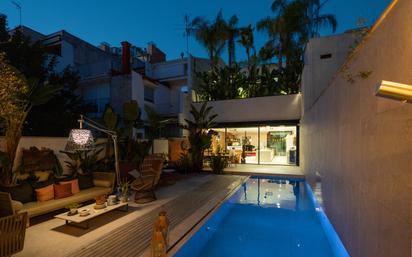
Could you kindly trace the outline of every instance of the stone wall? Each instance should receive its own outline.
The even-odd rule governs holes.
[[[327,87],[316,95],[304,96],[304,102],[313,104],[305,106],[304,115],[301,121],[301,165],[312,187],[320,185],[323,204],[328,216],[352,257],[411,257],[411,227],[412,217],[411,213],[412,173],[412,105],[402,103],[374,96],[374,86],[383,80],[412,84],[412,14],[412,1],[407,0],[394,1],[392,8],[387,10],[348,61]],[[357,74],[366,71],[373,71],[368,78],[360,78]],[[352,83],[347,80],[350,76],[356,80]]]

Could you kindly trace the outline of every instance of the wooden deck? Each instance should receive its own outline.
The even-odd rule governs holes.
[[[198,209],[208,203],[209,205],[213,201],[217,204],[241,184],[245,178],[244,176],[217,176],[212,180],[203,184],[197,188],[168,202],[162,206],[155,209],[141,217],[119,227],[110,233],[98,239],[93,243],[81,249],[70,254],[69,256],[78,257],[113,256],[139,256],[147,250],[150,244],[152,229],[153,224],[159,212],[165,210],[170,221],[170,231],[179,224],[194,213]]]

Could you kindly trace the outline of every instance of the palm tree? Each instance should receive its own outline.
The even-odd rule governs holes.
[[[327,1],[322,3],[318,0],[296,0],[292,1],[286,0],[274,0],[271,6],[271,10],[275,13],[275,17],[268,17],[258,22],[257,26],[258,30],[267,32],[269,39],[262,49],[262,54],[265,59],[270,59],[276,56],[278,60],[279,67],[282,67],[284,58],[288,63],[288,57],[295,56],[297,51],[302,53],[304,48],[309,38],[314,37],[319,35],[319,30],[321,27],[330,26],[334,32],[337,26],[337,22],[335,16],[331,14],[320,14],[321,9]]]
[[[306,9],[306,19],[307,33],[310,38],[319,36],[319,31],[321,27],[328,27],[332,28],[332,31],[335,32],[337,27],[337,21],[335,15],[331,14],[320,14],[322,7],[329,1],[326,0],[321,3],[320,0],[301,0]]]
[[[209,148],[211,144],[211,137],[214,133],[212,129],[215,125],[214,121],[218,114],[212,114],[211,112],[213,108],[211,106],[207,106],[207,102],[205,102],[199,110],[192,104],[190,114],[191,112],[192,119],[185,119],[186,125],[182,127],[187,130],[188,130],[189,134],[188,138],[190,145],[189,154],[190,154],[194,171],[201,171],[203,167],[203,163],[204,155],[205,150]]]
[[[207,49],[208,54],[213,66],[217,64],[218,57],[220,56],[224,48],[226,40],[226,35],[225,22],[222,15],[222,11],[219,11],[214,21],[211,22],[203,17],[198,16],[193,19],[190,24],[190,27],[193,28],[190,32],[194,35],[196,40]]]
[[[256,50],[254,46],[254,39],[253,30],[254,30],[251,24],[250,24],[246,27],[241,29],[240,32],[240,38],[238,41],[245,49],[246,51],[248,68],[250,71],[251,63],[251,49],[253,52],[253,56],[256,56]]]
[[[234,14],[225,25],[227,43],[228,51],[228,64],[230,68],[235,60],[236,62],[235,53],[235,44],[236,40],[240,35],[241,28],[238,27],[238,17]]]

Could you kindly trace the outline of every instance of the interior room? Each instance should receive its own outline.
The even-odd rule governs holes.
[[[210,152],[215,153],[226,154],[231,162],[238,164],[258,164],[281,165],[297,165],[297,130],[296,126],[278,126],[260,125],[262,126],[240,127],[235,127],[219,128],[213,129],[216,133],[213,137]]]

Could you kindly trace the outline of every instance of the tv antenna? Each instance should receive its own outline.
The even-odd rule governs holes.
[[[11,1],[12,3],[16,8],[19,12],[19,18],[20,28],[22,28],[22,6],[20,2],[15,1]]]
[[[186,14],[185,16],[184,14],[184,27],[177,28],[177,30],[182,30],[184,31],[183,36],[185,37],[186,41],[186,52],[188,57],[189,55],[189,38],[194,29],[190,21],[190,17]]]

